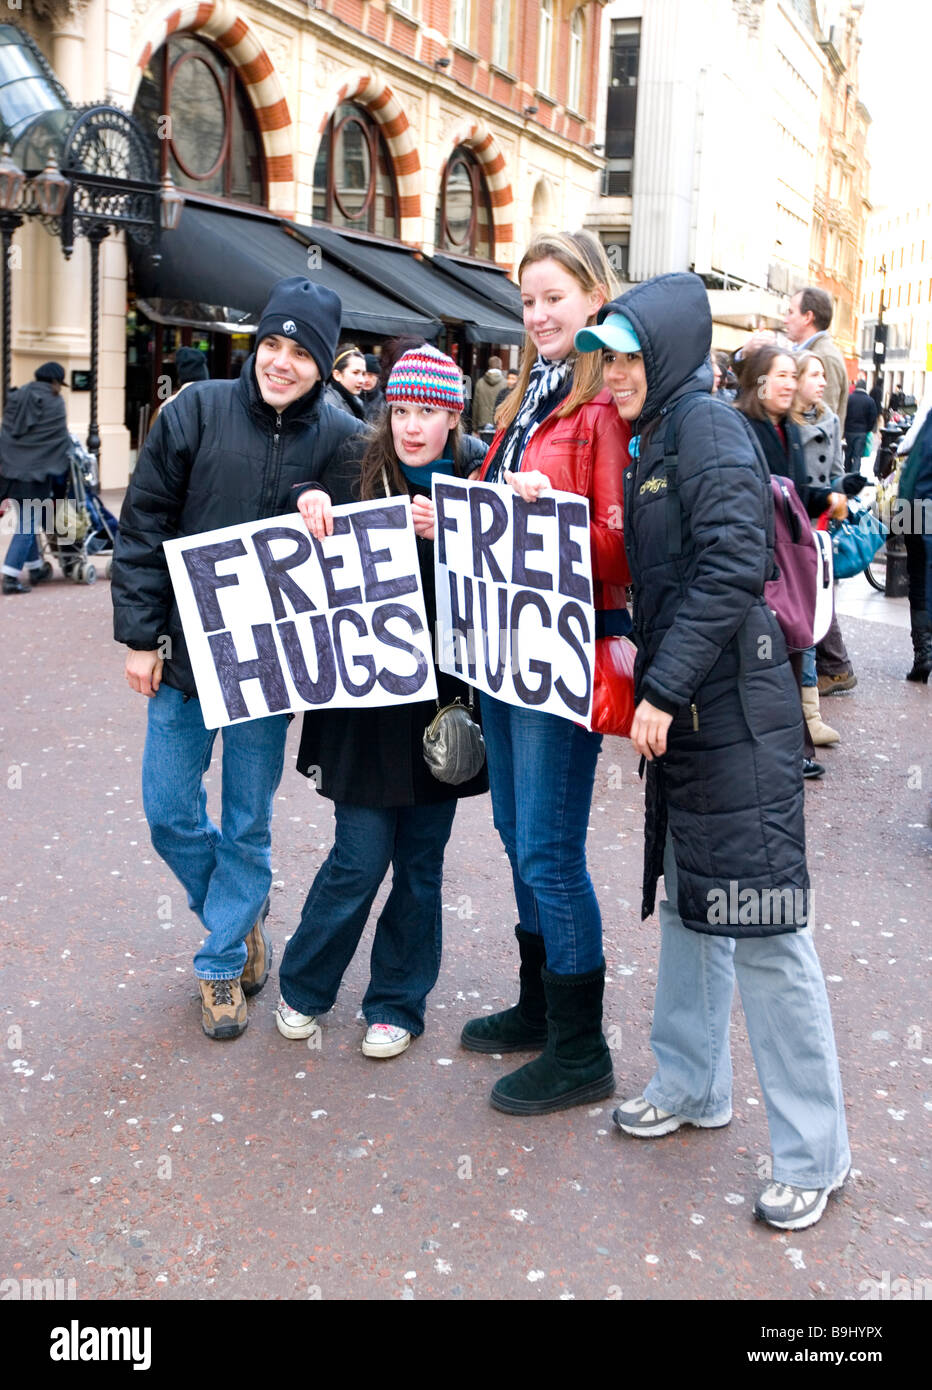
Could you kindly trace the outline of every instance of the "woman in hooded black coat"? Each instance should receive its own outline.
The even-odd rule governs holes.
[[[663,872],[667,899],[660,904],[662,942],[651,1044],[658,1067],[644,1094],[622,1104],[613,1114],[619,1129],[640,1137],[657,1137],[689,1124],[712,1129],[730,1123],[733,1085],[727,1032],[736,975],[770,1124],[774,1180],[758,1199],[754,1214],[785,1230],[818,1221],[830,1192],[842,1185],[850,1163],[840,1078],[825,987],[811,936],[803,806],[801,711],[782,633],[762,594],[774,564],[772,504],[767,473],[740,413],[711,397],[711,320],[706,290],[697,276],[675,273],[641,284],[602,310],[600,327],[577,335],[577,348],[602,347],[605,378],[622,417],[632,422],[631,462],[625,472],[624,540],[635,586],[636,706],[631,741],[647,760],[644,917],[653,910],[657,878]]]

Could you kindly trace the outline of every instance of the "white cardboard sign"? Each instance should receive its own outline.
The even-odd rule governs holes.
[[[334,534],[318,543],[297,514],[234,526],[166,542],[164,546],[206,727],[212,728],[277,713],[331,707],[363,708],[437,698],[436,683],[410,507],[407,497],[334,507]]]
[[[588,499],[572,493],[548,490],[534,503],[524,503],[511,487],[434,478],[433,497],[436,510],[435,570],[438,667],[504,702],[552,713],[590,727],[595,649],[595,616],[593,604]]]

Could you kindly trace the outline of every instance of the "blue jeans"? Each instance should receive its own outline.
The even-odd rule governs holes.
[[[426,1000],[439,975],[442,944],[442,879],[444,854],[458,803],[452,799],[429,805],[382,809],[335,802],[335,838],[330,854],[318,872],[305,901],[298,929],[287,944],[280,968],[280,987],[285,1002],[303,1014],[317,1016],[332,1008],[344,974],[357,949],[375,897],[391,864],[393,885],[377,922],[370,960],[370,982],[361,1007],[368,1023],[392,1024],[418,1036],[423,1032]]]
[[[481,693],[482,728],[486,744],[494,823],[510,859],[520,926],[524,931],[544,936],[547,969],[558,974],[582,974],[601,967],[603,960],[601,915],[586,863],[585,844],[601,735],[593,734],[562,717],[504,703]]]
[[[816,666],[816,647],[814,646],[802,651],[801,676],[801,686],[806,687],[817,686],[818,680]]]
[[[199,701],[163,684],[148,704],[148,726],[142,765],[143,802],[153,845],[185,888],[190,907],[209,933],[194,959],[195,975],[202,979],[232,979],[240,977],[247,957],[245,939],[261,911],[271,884],[271,824],[274,795],[282,775],[288,716],[278,715],[228,726],[222,730],[221,825],[219,829],[207,816],[204,780],[218,730],[205,729]]]
[[[32,570],[40,569],[42,564],[39,553],[37,537],[37,521],[41,520],[41,509],[35,505],[40,499],[44,500],[45,483],[37,483],[38,497],[25,505],[18,501],[13,502],[17,510],[17,528],[10,541],[2,568],[2,574],[17,579],[23,569]]]
[[[643,1093],[651,1104],[691,1119],[725,1123],[731,1116],[732,1078],[729,1032],[733,988],[737,975],[751,1046],[769,1120],[774,1180],[807,1188],[825,1188],[848,1170],[850,1160],[842,1088],[825,985],[810,929],[768,937],[735,939],[698,933],[685,927],[676,909],[677,877],[672,837],[668,835],[664,856],[665,899],[659,905],[662,940],[651,1042],[658,1069]]]

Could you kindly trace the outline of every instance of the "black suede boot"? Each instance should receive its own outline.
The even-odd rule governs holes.
[[[547,1004],[548,1033],[546,1046],[540,1057],[501,1079],[491,1091],[491,1103],[495,1108],[512,1114],[531,1115],[543,1114],[612,1096],[615,1088],[611,1057],[601,1029],[605,968],[604,964],[598,969],[581,975],[559,975],[543,969],[542,978]]]
[[[526,932],[516,926],[515,934],[518,941],[521,961],[519,975],[520,987],[518,1004],[507,1010],[467,1021],[461,1033],[461,1045],[467,1049],[487,1053],[498,1053],[541,1049],[547,1040],[546,1003],[541,975],[545,962],[545,948],[542,936]]]
[[[911,611],[911,633],[914,652],[914,665],[906,677],[907,681],[927,683],[932,672],[932,619],[926,609]]]

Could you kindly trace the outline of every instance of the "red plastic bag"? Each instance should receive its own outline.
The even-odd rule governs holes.
[[[595,644],[595,666],[591,726],[593,732],[624,737],[629,736],[634,714],[634,671],[636,648],[628,638],[613,636],[598,639]]]

